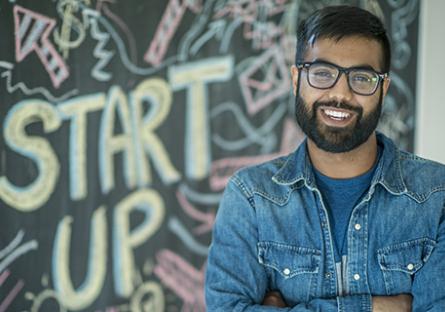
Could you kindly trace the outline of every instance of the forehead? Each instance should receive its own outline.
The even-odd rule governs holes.
[[[383,56],[382,47],[378,41],[362,37],[354,36],[346,37],[339,40],[324,38],[317,39],[313,45],[309,45],[305,55],[305,61],[312,62],[318,60],[323,60],[328,61],[343,67],[370,66],[378,71],[382,71]]]

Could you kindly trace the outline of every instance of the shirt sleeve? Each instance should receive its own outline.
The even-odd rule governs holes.
[[[257,222],[253,197],[238,179],[232,178],[228,183],[219,207],[213,230],[213,237],[209,252],[206,274],[205,289],[206,306],[208,311],[240,311],[271,312],[287,311],[292,312],[315,311],[337,312],[344,311],[372,311],[371,295],[357,295],[325,299],[320,298],[288,308],[280,308],[261,305],[268,288],[268,279],[265,269],[258,261],[256,248],[258,240]]]
[[[443,207],[441,219],[439,225],[436,245],[427,261],[415,276],[412,287],[413,304],[412,309],[413,312],[418,312],[423,311],[434,312],[445,311],[445,207]]]

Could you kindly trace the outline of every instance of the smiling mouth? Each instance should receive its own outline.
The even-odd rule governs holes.
[[[346,110],[328,107],[321,107],[320,110],[324,120],[325,120],[329,123],[331,123],[338,126],[345,125],[351,121],[356,114],[357,113]]]
[[[350,113],[339,111],[337,111],[329,109],[326,109],[322,111],[329,117],[336,120],[343,120],[348,119],[351,115]]]

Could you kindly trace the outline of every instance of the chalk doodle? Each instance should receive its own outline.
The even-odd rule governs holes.
[[[191,200],[196,203],[205,205],[209,206],[218,204],[221,198],[222,193],[209,193],[197,192],[196,190],[192,190],[190,187],[185,184],[181,184],[179,187],[179,191],[185,195],[185,196]]]
[[[30,308],[30,312],[36,312],[45,311],[47,305],[51,305],[52,311],[57,312],[66,312],[67,310],[61,303],[58,295],[54,290],[50,289],[45,289],[36,296],[28,291],[25,295],[26,299],[32,302],[32,304]],[[53,310],[55,305],[57,306],[57,310]]]
[[[102,71],[104,67],[108,65],[115,53],[104,49],[105,45],[110,41],[110,34],[100,31],[98,25],[97,18],[90,18],[91,27],[91,34],[92,38],[96,39],[98,42],[94,50],[93,54],[98,60],[97,64],[94,67],[91,72],[93,77],[100,81],[109,81],[113,75],[110,73]],[[97,14],[98,11],[90,10],[91,13],[86,13],[92,15]]]
[[[239,75],[239,80],[244,98],[249,114],[253,115],[282,96],[288,94],[290,86],[290,78],[283,57],[278,48],[272,48],[263,53],[260,57],[254,60],[247,70]]]
[[[4,284],[11,274],[11,272],[7,267],[12,266],[14,261],[23,256],[30,251],[38,249],[38,244],[36,240],[32,240],[19,246],[23,239],[25,234],[23,230],[20,230],[12,241],[6,246],[0,250],[0,289],[2,290],[2,294],[6,294],[6,297],[0,296],[0,312],[5,312],[12,302],[16,299],[18,295],[24,287],[25,283],[23,279],[18,280],[15,284],[10,290],[6,291]]]
[[[79,47],[85,38],[85,31],[83,23],[79,19],[75,17],[75,13],[79,11],[78,1],[72,0],[60,0],[57,4],[57,10],[59,14],[63,21],[63,23],[60,31],[54,29],[54,40],[57,44],[62,53],[63,58],[67,59],[69,55],[69,50]],[[71,40],[71,35],[73,31],[77,34],[77,38]]]
[[[80,311],[109,312],[200,312],[205,311],[204,286],[207,255],[219,203],[228,180],[237,170],[291,153],[305,138],[295,121],[295,98],[291,90],[290,67],[295,62],[296,26],[314,10],[330,4],[353,4],[374,12],[386,22],[395,57],[390,75],[391,81],[379,128],[405,149],[412,150],[415,125],[417,27],[419,19],[419,1],[371,0],[191,0],[145,1],[87,0],[2,1],[0,13],[2,45],[0,49],[0,211],[0,312]]]
[[[25,284],[24,280],[19,280],[4,298],[0,298],[0,312],[5,312],[18,295],[23,288]],[[2,285],[9,276],[10,275],[10,271],[4,271],[0,276],[0,290],[2,287]],[[6,293],[4,292],[2,291],[2,293]]]
[[[418,10],[419,2],[417,1],[400,1],[388,0],[388,2],[395,10],[392,16],[391,22],[393,26],[391,34],[392,38],[394,42],[393,54],[394,54],[393,60],[393,64],[396,68],[400,69],[404,68],[407,64],[411,56],[411,48],[409,44],[406,39],[408,34],[408,26],[416,19]]]
[[[31,96],[31,95],[40,94],[44,96],[45,98],[51,102],[59,102],[74,96],[78,94],[78,90],[74,89],[60,96],[55,96],[47,89],[43,87],[38,87],[30,89],[30,88],[26,86],[24,82],[19,82],[14,85],[12,83],[12,72],[14,65],[8,62],[0,61],[0,68],[8,69],[1,74],[2,78],[6,79],[6,88],[9,93],[15,93],[18,89],[22,91],[24,95]]]
[[[10,242],[10,244],[0,251],[0,273],[2,272],[12,263],[19,257],[27,253],[32,250],[36,250],[38,247],[38,243],[36,240],[32,240],[19,246],[18,246],[21,242],[24,236],[24,233],[21,229],[17,234],[13,241]]]
[[[103,12],[105,16],[106,16],[111,20],[117,25],[119,26],[126,36],[127,41],[128,41],[131,59],[132,59],[134,63],[137,59],[137,54],[136,41],[132,33],[128,27],[122,19],[116,14],[112,12],[108,4],[114,2],[114,0],[99,0],[97,3],[96,10],[99,12]]]
[[[186,213],[193,219],[202,222],[202,224],[194,229],[193,232],[198,235],[211,231],[214,221],[215,217],[215,213],[204,213],[193,207],[191,203],[187,199],[184,195],[179,192],[177,192],[176,196],[181,206]]]
[[[159,24],[149,48],[144,57],[147,62],[156,66],[160,64],[166,53],[169,44],[172,39],[174,34],[180,23],[187,8],[189,7],[199,14],[199,7],[197,1],[181,0],[170,0]]]
[[[154,268],[155,273],[165,285],[173,290],[184,302],[184,306],[182,307],[182,311],[195,311],[193,312],[205,311],[203,291],[204,277],[204,270],[197,270],[178,255],[169,250],[162,250],[157,253],[158,265]]]
[[[283,105],[279,105],[271,115],[269,119],[259,129],[255,129],[250,123],[247,117],[242,114],[239,106],[233,103],[223,103],[214,108],[211,114],[211,118],[215,118],[226,111],[228,111],[232,113],[234,119],[245,136],[243,139],[235,140],[230,142],[221,137],[218,133],[215,133],[212,138],[215,144],[226,150],[237,151],[249,146],[254,143],[260,145],[263,153],[267,153],[269,147],[276,148],[276,136],[273,130],[282,119],[286,111],[286,107]]]
[[[67,67],[65,63],[54,47],[51,43],[48,38],[55,25],[55,21],[54,20],[37,13],[31,11],[20,6],[16,5],[14,8],[14,18],[16,38],[15,44],[16,52],[16,61],[20,62],[28,55],[32,52],[35,51],[38,55],[50,77],[55,88],[58,88],[60,85],[69,75]]]
[[[176,234],[181,241],[193,252],[197,254],[202,256],[206,256],[208,252],[208,247],[198,242],[195,238],[185,226],[179,219],[175,217],[171,217],[168,222],[168,226],[171,231]]]

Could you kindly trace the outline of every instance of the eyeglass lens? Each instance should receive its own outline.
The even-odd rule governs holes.
[[[352,69],[347,72],[349,86],[350,86],[353,91],[359,94],[369,95],[375,92],[379,82],[379,78],[378,74],[370,70],[360,69]],[[341,72],[339,69],[334,66],[327,64],[315,64],[310,65],[308,69],[308,80],[311,85],[316,88],[325,89],[333,87],[337,81]]]

